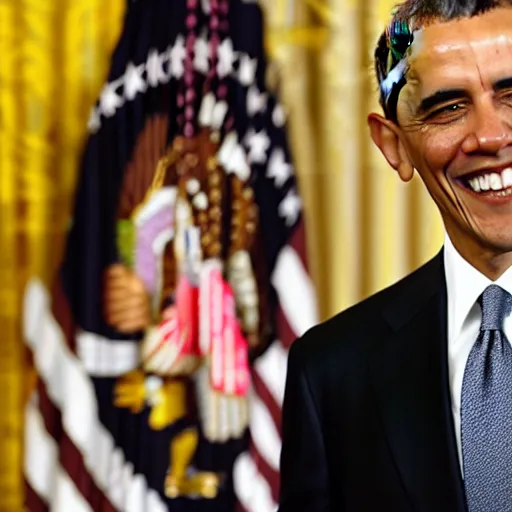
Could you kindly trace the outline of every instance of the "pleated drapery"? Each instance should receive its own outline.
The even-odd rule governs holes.
[[[38,275],[47,281],[56,268],[68,219],[78,165],[85,138],[90,107],[98,94],[108,68],[110,54],[118,36],[126,0],[2,0],[0,4],[0,307],[0,385],[1,389],[0,440],[0,510],[14,512],[22,510],[22,453],[23,404],[30,388],[30,365],[23,349],[20,312],[24,284],[29,276]]]
[[[270,38],[272,54],[281,72],[282,96],[290,111],[292,144],[306,208],[306,216],[313,271],[319,294],[322,317],[327,317],[396,281],[436,253],[442,245],[443,231],[439,215],[418,176],[409,184],[403,184],[372,143],[366,121],[369,112],[378,109],[378,88],[374,78],[372,57],[374,46],[390,15],[396,0],[281,0],[264,0],[271,34],[293,33],[292,26],[309,27],[318,36],[314,42],[304,38],[296,44],[288,44],[286,37]]]

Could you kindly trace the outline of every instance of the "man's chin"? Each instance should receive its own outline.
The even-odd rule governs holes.
[[[474,223],[461,225],[445,223],[446,228],[451,240],[455,247],[462,256],[474,266],[478,267],[491,259],[504,255],[510,254],[512,258],[512,217],[510,222],[486,223],[479,223],[473,216]]]
[[[512,224],[500,231],[487,232],[479,236],[479,244],[485,252],[489,251],[497,256],[512,253]]]

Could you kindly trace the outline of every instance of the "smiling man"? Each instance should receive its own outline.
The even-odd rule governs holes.
[[[309,331],[294,344],[290,353],[284,409],[280,512],[353,511],[429,511],[512,512],[512,345],[512,167],[512,0],[409,0],[398,8],[377,46],[375,60],[384,116],[374,113],[369,116],[370,135],[400,179],[408,182],[417,171],[442,214],[446,232],[444,248],[434,259],[398,283]]]

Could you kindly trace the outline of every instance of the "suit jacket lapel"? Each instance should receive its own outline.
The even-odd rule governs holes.
[[[375,390],[388,441],[413,509],[426,511],[439,510],[466,511],[465,500],[455,441],[448,377],[446,321],[446,289],[442,253],[405,284],[400,297],[389,303],[383,313],[392,330],[389,340],[375,352],[372,364]]]

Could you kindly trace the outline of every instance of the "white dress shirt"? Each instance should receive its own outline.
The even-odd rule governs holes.
[[[452,408],[460,465],[463,469],[461,442],[461,397],[464,372],[469,354],[478,336],[481,320],[481,308],[477,301],[479,297],[488,285],[493,284],[493,282],[468,263],[457,251],[446,233],[444,249],[444,259],[447,289],[447,313],[449,378]],[[494,283],[512,294],[512,266]],[[512,340],[512,314],[505,319],[504,330],[508,340]]]

